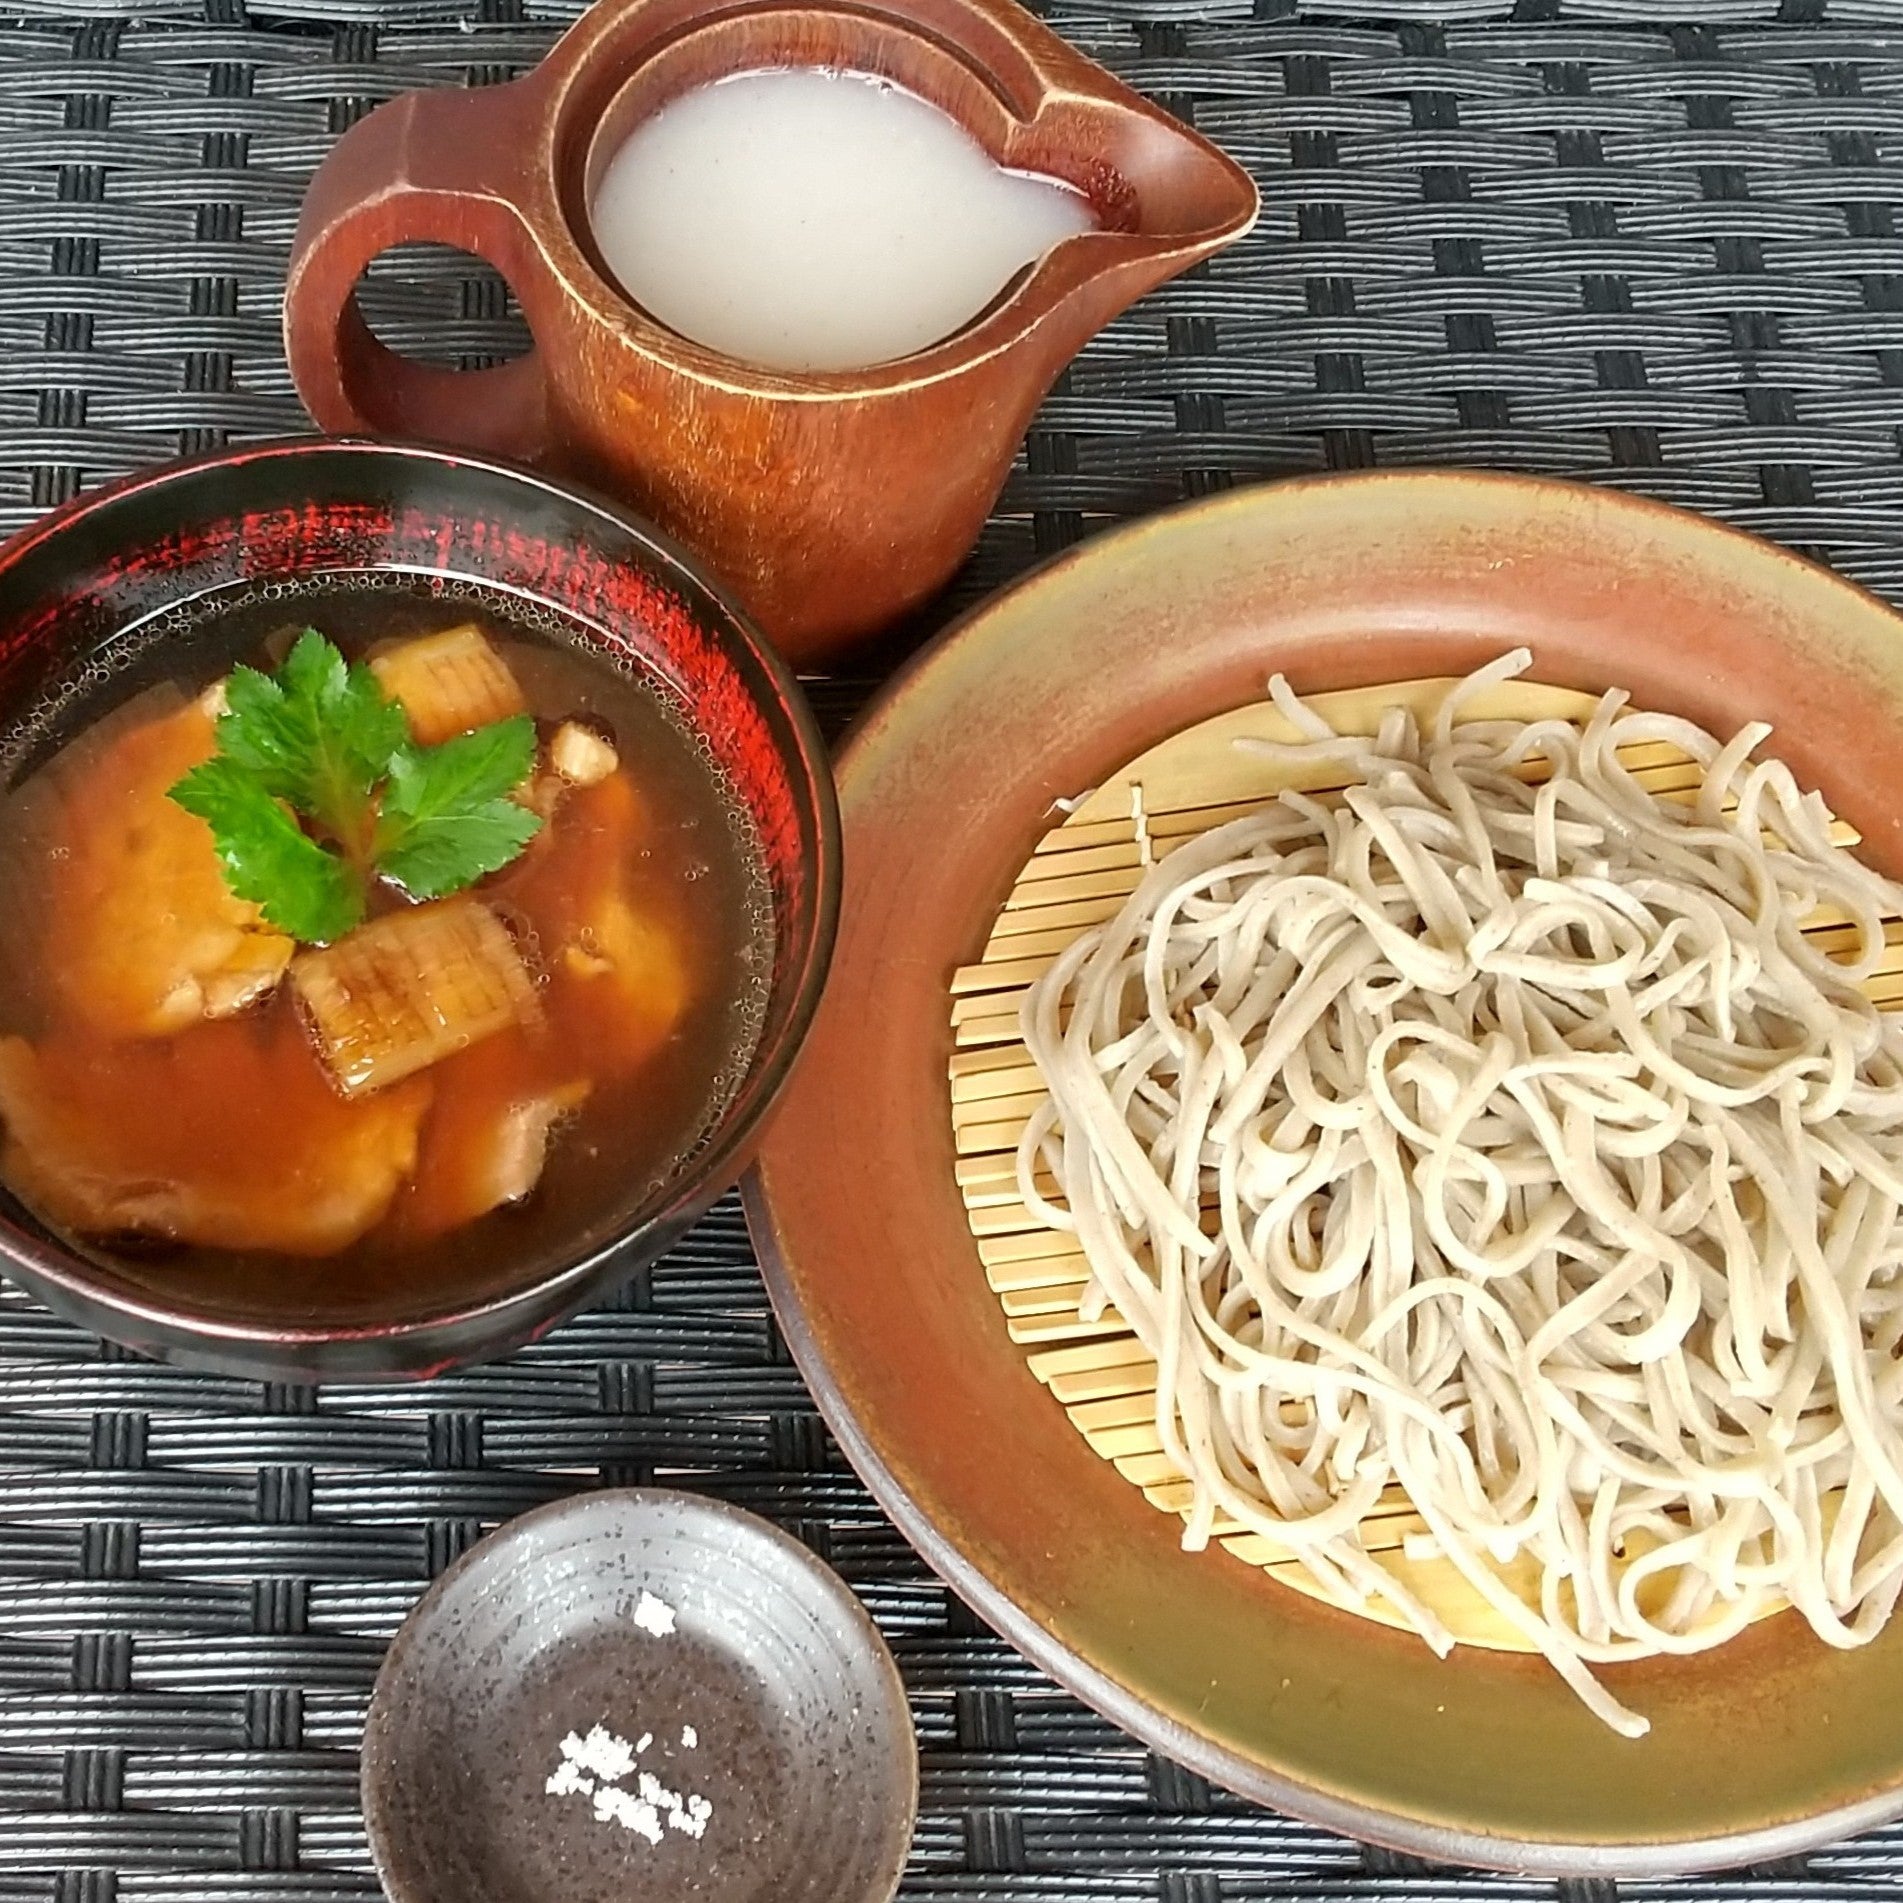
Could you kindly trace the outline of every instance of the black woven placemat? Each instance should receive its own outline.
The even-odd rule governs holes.
[[[1047,403],[958,600],[1104,523],[1242,480],[1375,463],[1453,462],[1589,476],[1714,512],[1815,553],[1878,590],[1903,598],[1903,5],[1891,0],[1366,0],[1355,17],[1287,0],[1057,0],[1047,15],[1067,34],[1255,168],[1266,209],[1255,237],[1114,324]],[[858,1587],[891,1639],[911,1687],[923,1756],[923,1809],[906,1896],[1020,1902],[1553,1898],[1555,1885],[1433,1871],[1244,1806],[1143,1750],[1052,1687],[934,1583],[842,1465],[772,1329],[737,1209],[728,1204],[616,1301],[512,1361],[421,1387],[275,1388],[150,1368],[0,1292],[0,1903],[323,1903],[375,1896],[355,1799],[355,1742],[380,1651],[427,1580],[495,1520],[582,1485],[672,1479],[742,1502],[793,1527]],[[568,13],[501,0],[467,13],[425,0],[161,0],[133,16],[81,3],[0,23],[0,528],[145,461],[301,426],[277,341],[283,262],[302,184],[338,129],[405,86],[493,81],[539,57]],[[521,344],[499,283],[453,255],[429,253],[381,273],[374,315],[394,340],[471,361]],[[1903,1830],[1777,1867],[1698,1882],[1620,1885],[1626,1897],[1804,1902],[1903,1895]],[[1558,1885],[1573,1903],[1613,1903],[1612,1885]]]

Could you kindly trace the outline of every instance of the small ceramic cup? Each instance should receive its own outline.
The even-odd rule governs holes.
[[[289,360],[300,394],[322,429],[420,438],[551,466],[631,501],[706,558],[790,659],[813,662],[898,618],[941,586],[975,541],[1035,407],[1061,368],[1096,330],[1137,297],[1245,233],[1257,214],[1256,187],[1239,167],[1006,0],[891,0],[878,11],[782,3],[728,11],[699,0],[601,0],[527,78],[492,89],[410,93],[348,131],[313,180],[298,231],[284,309]],[[1099,228],[1063,240],[956,334],[908,357],[850,373],[789,373],[743,365],[669,331],[636,307],[611,279],[590,233],[589,205],[604,168],[636,123],[686,91],[730,73],[776,67],[830,67],[884,76],[948,112],[1003,165],[1059,178],[1089,197]],[[405,361],[374,340],[355,305],[354,285],[375,255],[413,239],[447,242],[483,256],[511,283],[535,340],[526,357],[467,373]]]
[[[783,1531],[722,1501],[654,1488],[583,1494],[528,1512],[471,1549],[432,1587],[400,1631],[379,1674],[366,1721],[362,1767],[363,1809],[373,1857],[391,1903],[888,1903],[904,1866],[917,1804],[917,1754],[903,1683],[879,1632],[846,1584]]]

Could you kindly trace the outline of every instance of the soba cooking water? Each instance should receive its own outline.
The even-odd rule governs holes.
[[[1059,181],[1003,170],[965,129],[933,105],[868,75],[808,69],[745,72],[685,94],[639,125],[610,163],[592,202],[592,225],[604,260],[629,297],[668,327],[744,362],[791,371],[835,371],[880,363],[915,352],[959,329],[992,301],[1018,271],[1095,222],[1087,199]]]

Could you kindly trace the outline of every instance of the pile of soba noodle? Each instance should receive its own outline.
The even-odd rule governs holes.
[[[1749,726],[1728,743],[1608,693],[1586,723],[1457,719],[1465,697],[1530,665],[1522,649],[1482,669],[1449,695],[1427,733],[1393,709],[1372,739],[1339,735],[1276,678],[1270,693],[1304,740],[1265,750],[1339,796],[1288,793],[1167,853],[1112,921],[1083,935],[1029,991],[1022,1032],[1048,1090],[1017,1157],[1025,1204],[1080,1239],[1092,1279],[1085,1312],[1113,1305],[1157,1359],[1157,1434],[1194,1489],[1185,1543],[1202,1545],[1221,1515],[1288,1548],[1341,1601],[1384,1601],[1443,1652],[1452,1636],[1364,1534],[1392,1488],[1417,1518],[1404,1558],[1444,1557],[1619,1732],[1647,1728],[1592,1675],[1592,1665],[1712,1647],[1787,1599],[1828,1643],[1850,1647],[1877,1634],[1903,1582],[1903,1032],[1861,994],[1903,893],[1831,843],[1827,811],[1779,762],[1749,760],[1769,727]],[[1616,756],[1634,742],[1670,742],[1698,763],[1697,791],[1678,804],[1648,793]],[[1835,963],[1799,930],[1821,907],[1849,926],[1855,954]]]

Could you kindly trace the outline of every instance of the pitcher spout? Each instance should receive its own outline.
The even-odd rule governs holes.
[[[1105,176],[1092,183],[1103,197],[1109,235],[1136,238],[1164,253],[1182,249],[1201,258],[1245,235],[1258,220],[1260,200],[1254,180],[1240,165],[1188,128],[1139,97],[1127,99],[1086,95],[1055,102],[1057,110],[1072,121],[1079,144],[1094,152]]]
[[[1092,200],[1099,228],[1067,240],[1046,257],[1025,290],[1046,302],[1049,316],[1068,321],[1073,350],[1128,303],[1247,234],[1259,217],[1260,197],[1250,173],[1214,145],[1041,27],[1020,15],[1014,37],[1036,66],[1037,108],[1007,132],[1000,157],[1012,167],[1064,177]],[[990,12],[1001,0],[967,0]]]

